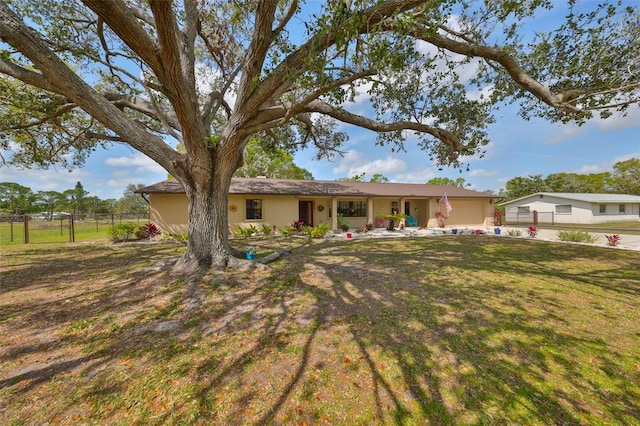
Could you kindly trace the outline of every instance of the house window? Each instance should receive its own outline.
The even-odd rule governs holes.
[[[556,205],[556,214],[571,214],[572,212],[572,206],[570,205]]]
[[[366,201],[338,201],[337,211],[338,215],[345,217],[367,217]]]
[[[606,205],[604,204],[600,204],[599,207],[599,213],[601,214],[605,214],[606,212]]]
[[[246,199],[246,216],[247,220],[253,219],[258,220],[262,219],[262,199]]]
[[[624,214],[626,210],[626,208],[625,204],[620,204],[619,207],[619,212],[620,214]]]
[[[518,206],[518,213],[530,213],[530,206]]]

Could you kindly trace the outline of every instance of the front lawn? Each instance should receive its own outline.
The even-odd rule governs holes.
[[[4,246],[0,264],[0,424],[88,423],[96,424],[637,424],[640,417],[640,252],[489,236],[459,236],[393,240],[323,241],[301,246],[267,268],[235,268],[225,275],[209,274],[196,286],[162,266],[185,249],[180,244],[52,244]],[[299,245],[303,239],[281,240],[261,240],[260,245]]]

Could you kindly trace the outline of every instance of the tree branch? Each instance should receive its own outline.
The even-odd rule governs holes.
[[[336,108],[322,101],[316,100],[301,108],[304,112],[324,114],[344,123],[352,124],[367,129],[377,132],[392,132],[405,130],[409,130],[429,134],[438,139],[450,147],[451,151],[459,152],[462,149],[460,140],[455,134],[446,130],[420,123],[408,121],[401,121],[390,123],[385,123],[373,120],[363,116],[354,114],[342,109]]]

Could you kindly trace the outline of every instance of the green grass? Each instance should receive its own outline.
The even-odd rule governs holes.
[[[30,243],[55,242],[70,242],[69,219],[64,220],[42,221],[30,221],[28,225]],[[107,240],[107,231],[112,222],[103,220],[97,222],[92,220],[86,221],[76,221],[74,224],[74,236],[76,242],[102,240]],[[7,245],[20,244],[24,244],[24,224],[21,222],[12,223],[0,222],[0,246]],[[137,224],[143,225],[145,221],[136,220],[132,221]],[[12,227],[13,229],[13,239],[12,236]],[[117,220],[116,224],[121,222]]]
[[[527,239],[461,236],[414,239],[311,242],[301,239],[263,239],[261,250],[306,242],[268,268],[232,268],[227,274],[206,276],[199,282],[196,305],[184,299],[190,283],[158,265],[176,257],[184,248],[177,244],[113,246],[84,243],[3,247],[0,310],[0,423],[173,424],[507,424],[637,424],[640,417],[640,294],[639,253],[598,247],[569,245]]]

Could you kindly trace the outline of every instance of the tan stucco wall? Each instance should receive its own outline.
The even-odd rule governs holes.
[[[493,206],[487,199],[449,199],[452,209],[445,222],[445,226],[465,225],[492,226]],[[430,209],[432,213],[429,219],[429,227],[438,227],[434,214],[439,211],[446,215],[446,207],[435,199],[430,201]]]
[[[158,226],[160,230],[166,233],[181,234],[187,233],[187,216],[188,208],[186,195],[182,194],[149,194],[150,206],[150,220]]]
[[[332,208],[332,201],[343,200],[360,201],[370,201],[366,198],[317,198],[284,196],[231,195],[229,199],[229,229],[231,233],[239,226],[246,226],[250,224],[260,227],[264,224],[280,229],[298,220],[299,208],[299,201],[313,201],[313,225],[317,226],[321,222],[327,223],[334,229],[335,214],[329,218],[329,213]],[[367,212],[368,217],[352,217],[346,218],[352,230],[362,228],[369,222],[376,224],[375,217],[378,212],[390,214],[392,202],[396,201],[402,212],[404,208],[404,200],[409,202],[411,211],[406,213],[413,215],[421,225],[436,226],[434,216],[436,211],[445,211],[443,206],[439,204],[436,199],[373,198],[368,204],[373,209]],[[187,199],[185,194],[149,194],[151,205],[151,221],[159,226],[163,232],[182,234],[187,232]],[[450,200],[453,210],[446,222],[446,226],[457,225],[491,225],[493,207],[488,200],[466,199]],[[258,198],[263,200],[263,218],[259,220],[246,220],[246,199]],[[418,212],[413,208],[417,206]]]

